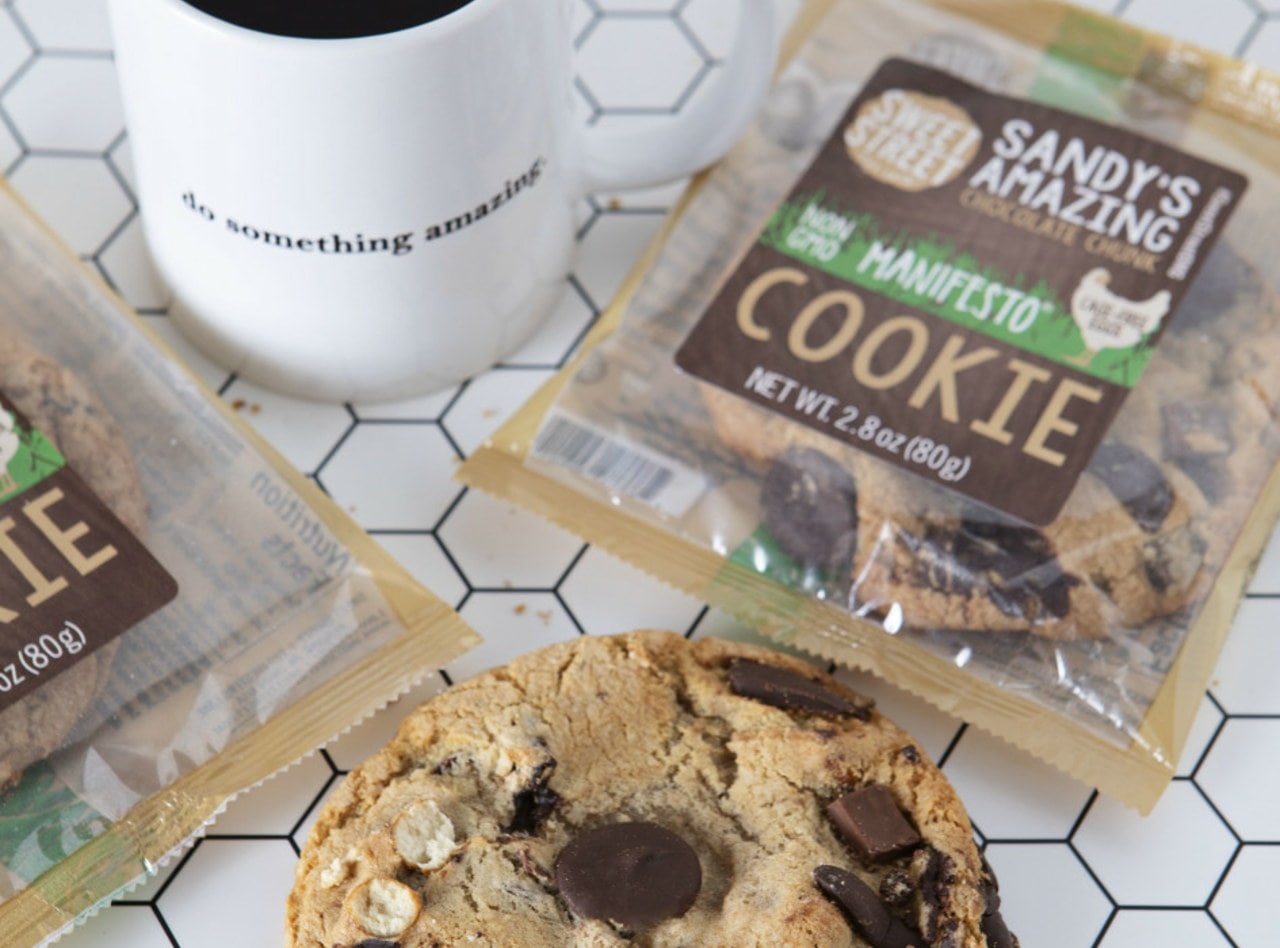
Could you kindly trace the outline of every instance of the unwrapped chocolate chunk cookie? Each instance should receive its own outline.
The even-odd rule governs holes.
[[[604,946],[959,946],[1016,945],[1001,917],[993,873],[978,853],[964,809],[944,776],[907,735],[875,710],[871,702],[806,664],[765,649],[707,639],[692,644],[672,633],[641,632],[615,637],[586,637],[538,651],[453,688],[413,711],[389,746],[351,773],[325,806],[304,849],[288,905],[286,942],[296,948],[387,945]]]

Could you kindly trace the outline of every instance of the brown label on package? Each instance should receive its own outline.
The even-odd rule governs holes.
[[[677,353],[677,364],[689,373],[1028,522],[1043,525],[1056,518],[1246,187],[1243,176],[1153,140],[1065,111],[987,92],[949,74],[903,60],[889,60],[863,89],[802,178],[774,214]]]
[[[0,395],[0,710],[8,707],[158,610],[176,596],[178,584],[68,465],[59,450]]]

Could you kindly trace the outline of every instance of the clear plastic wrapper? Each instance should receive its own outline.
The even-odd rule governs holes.
[[[958,0],[809,4],[798,22],[794,50],[755,126],[730,155],[691,189],[585,352],[463,469],[463,479],[534,508],[793,645],[882,675],[1146,811],[1171,779],[1218,649],[1280,504],[1280,299],[1277,213],[1280,209],[1280,78],[1064,4]],[[1169,315],[1157,342],[1139,348],[1145,368],[1085,459],[1058,514],[1035,525],[945,484],[970,461],[906,430],[897,464],[883,459],[895,433],[865,411],[839,423],[848,403],[828,406],[832,431],[795,421],[796,411],[823,412],[822,393],[808,377],[754,378],[754,401],[684,370],[676,362],[707,311],[735,279],[757,243],[778,242],[779,206],[810,217],[811,242],[840,230],[847,247],[859,207],[824,218],[796,198],[796,190],[864,86],[890,57],[937,69],[970,85],[1117,126],[1220,166],[1248,184],[1171,308],[1168,293],[1119,300],[1128,320]],[[737,322],[762,337],[780,325],[764,304],[746,316],[740,303]],[[1143,268],[1114,245],[1091,244],[1110,272]],[[824,356],[840,329],[801,339],[812,362]],[[1104,276],[1080,281],[1096,300],[1122,288]],[[1105,343],[1083,332],[1086,364]],[[802,283],[795,271],[777,271],[777,282]],[[1205,211],[1199,231],[1215,229]]]
[[[294,762],[399,695],[478,640],[453,611],[414,581],[316,487],[284,461],[153,339],[147,329],[6,191],[0,191],[0,393],[5,407],[0,448],[13,484],[0,477],[4,555],[0,570],[0,667],[0,926],[6,946],[47,942],[138,882],[191,842],[230,798]]]

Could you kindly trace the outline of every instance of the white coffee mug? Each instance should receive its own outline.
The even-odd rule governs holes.
[[[205,14],[182,0],[108,0],[145,236],[158,271],[173,293],[172,319],[198,347],[245,378],[289,394],[331,400],[382,400],[438,389],[497,363],[531,336],[563,292],[574,249],[574,203],[590,190],[627,188],[677,178],[713,161],[741,134],[766,90],[777,51],[772,0],[739,0],[739,27],[731,53],[681,114],[661,127],[627,132],[585,128],[573,110],[570,0],[471,0],[443,17],[393,32],[352,38],[314,39],[260,32]]]

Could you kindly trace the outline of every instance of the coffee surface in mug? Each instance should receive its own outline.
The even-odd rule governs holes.
[[[467,5],[472,0],[185,0],[193,7],[232,24],[260,32],[304,38],[344,38],[375,35],[401,30],[440,18]]]

